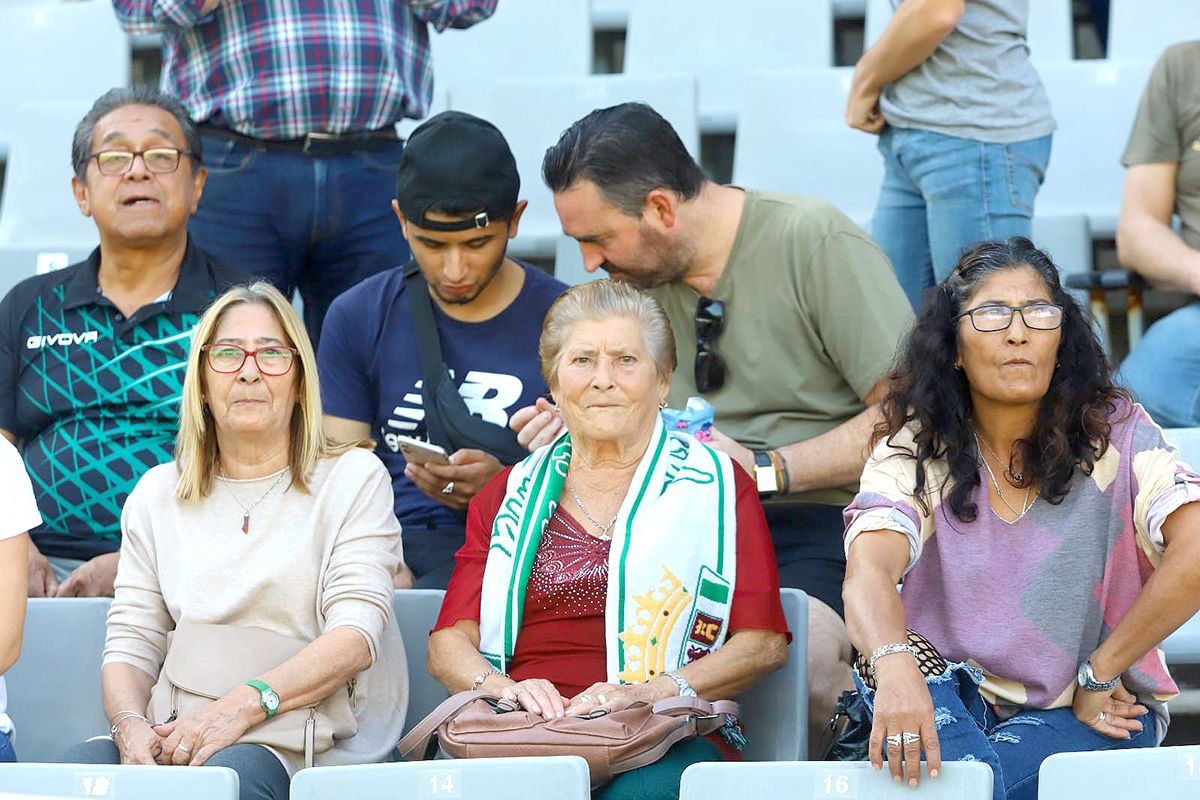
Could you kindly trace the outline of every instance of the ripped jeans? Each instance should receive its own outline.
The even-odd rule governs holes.
[[[926,677],[934,707],[935,721],[943,761],[983,761],[991,767],[994,779],[994,800],[1037,800],[1039,768],[1043,760],[1055,753],[1152,747],[1156,744],[1155,719],[1152,711],[1140,718],[1144,728],[1127,740],[1113,739],[1097,732],[1077,720],[1070,707],[1047,710],[1028,709],[1002,721],[977,690],[984,676],[977,668],[961,663],[951,663],[945,674]],[[853,679],[873,713],[875,691],[864,686],[856,670]]]

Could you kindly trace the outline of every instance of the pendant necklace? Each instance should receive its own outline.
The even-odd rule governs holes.
[[[991,511],[1003,521],[1009,524],[1014,524],[1025,517],[1036,502],[1038,495],[1034,495],[1032,503],[1029,499],[1031,487],[1027,487],[1020,512],[1006,498],[994,473],[987,461],[980,451],[979,459],[990,478],[1000,499],[1012,514],[1016,515],[1014,520],[1006,520],[998,515],[993,507]],[[978,448],[980,444],[986,446],[974,431],[972,431]],[[989,452],[999,460],[998,456],[988,447]]]
[[[608,524],[604,525],[597,520],[585,507],[576,491],[569,473],[566,478],[566,482],[574,500],[587,519],[592,523],[594,527],[600,530],[599,538],[606,540],[611,539],[609,532],[614,526],[619,515],[619,510]]]
[[[1019,472],[1013,471],[1011,467],[1011,457],[1009,461],[1009,466],[1005,468],[1004,475],[1009,482],[1015,486],[1019,486],[1023,481],[1023,473]],[[982,440],[972,428],[972,432],[977,444],[977,446],[981,444],[998,462],[1003,463],[1003,461],[996,451],[984,440]]]
[[[225,485],[237,504],[243,509],[244,513],[242,523],[242,530],[243,534],[249,534],[250,515],[252,510],[260,504],[281,482],[290,470],[284,468],[262,495],[249,506],[242,503],[228,481],[220,471],[218,471],[218,477]]]

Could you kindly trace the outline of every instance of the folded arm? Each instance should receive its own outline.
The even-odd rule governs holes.
[[[1187,245],[1171,226],[1176,197],[1175,182],[1179,166],[1177,162],[1134,164],[1126,169],[1125,184],[1116,238],[1118,259],[1122,265],[1137,272],[1150,281],[1195,294],[1200,294],[1200,252]]]

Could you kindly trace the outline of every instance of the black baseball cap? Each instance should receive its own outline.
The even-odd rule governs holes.
[[[517,206],[520,181],[514,157],[502,133],[493,125],[485,120],[460,111],[446,111],[432,117],[413,131],[404,148],[397,177],[396,200],[405,217],[418,227],[447,232],[486,227],[492,221],[509,218]],[[443,204],[478,210],[472,217],[455,222],[431,221],[425,216],[432,207]]]

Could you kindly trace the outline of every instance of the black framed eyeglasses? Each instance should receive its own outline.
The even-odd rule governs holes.
[[[694,366],[694,376],[697,390],[702,393],[715,391],[721,388],[725,381],[726,365],[724,359],[712,346],[716,339],[723,333],[725,325],[725,306],[721,301],[706,297],[701,297],[697,304],[695,315],[695,327],[697,342],[697,351]]]
[[[260,373],[271,376],[278,376],[286,374],[290,371],[298,353],[295,348],[277,345],[270,345],[251,351],[234,344],[219,343],[203,345],[201,349],[204,353],[209,366],[217,373],[239,373],[248,357],[253,357]]]
[[[106,175],[122,175],[131,171],[136,156],[141,156],[146,167],[151,172],[162,174],[175,172],[178,168],[183,155],[191,156],[191,151],[167,147],[156,147],[141,151],[111,150],[94,153],[89,157],[96,160],[100,173]]]
[[[1053,330],[1061,327],[1063,316],[1063,306],[1040,302],[1019,306],[1010,306],[995,304],[982,305],[965,311],[954,318],[956,323],[964,317],[969,317],[974,328],[980,332],[993,332],[1007,330],[1011,325],[1015,312],[1020,314],[1026,327],[1037,330]]]

